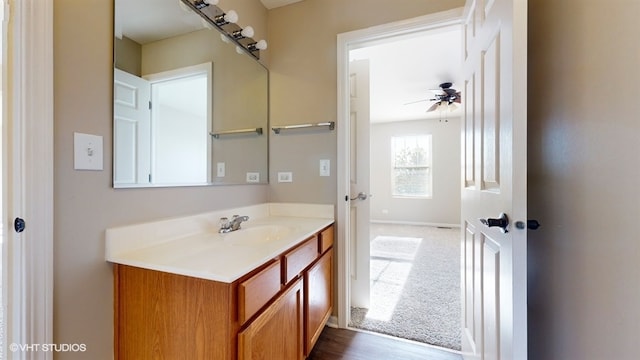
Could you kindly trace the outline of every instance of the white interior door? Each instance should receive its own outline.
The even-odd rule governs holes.
[[[369,179],[370,127],[369,120],[369,60],[357,60],[349,63],[350,93],[350,134],[351,138],[350,145],[350,214],[351,232],[349,237],[351,246],[351,307],[369,308],[370,298],[370,245],[369,232],[370,210],[369,192],[370,188]]]
[[[150,95],[150,83],[146,80],[115,68],[114,78],[114,185],[150,183],[151,163],[151,152],[150,111],[149,107]]]
[[[53,340],[53,180],[54,176],[53,65],[53,2],[44,0],[32,0],[10,1],[0,1],[3,33],[2,64],[2,151],[2,166],[3,264],[2,285],[4,293],[0,330],[0,358],[21,359],[53,359],[53,352],[33,352],[37,344],[51,344]],[[22,218],[26,224],[24,228],[14,226],[16,218]]]
[[[462,240],[462,256],[463,352],[466,359],[527,359],[527,262],[526,225],[526,178],[527,164],[526,160],[527,22],[527,0],[467,0],[463,26],[464,37],[463,72],[465,81],[463,95],[464,116],[463,120],[462,225],[464,230]],[[502,212],[507,215],[509,222],[504,231],[490,218],[497,219]]]

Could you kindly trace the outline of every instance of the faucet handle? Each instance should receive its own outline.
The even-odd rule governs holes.
[[[223,226],[228,226],[229,222],[229,219],[226,217],[221,217],[219,221],[220,226],[225,227]]]

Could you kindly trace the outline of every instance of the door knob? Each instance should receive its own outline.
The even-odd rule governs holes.
[[[505,233],[509,231],[507,229],[509,224],[509,220],[506,214],[502,213],[501,213],[499,217],[500,218],[495,218],[479,219],[479,221],[483,224],[488,227],[500,227],[502,232],[504,232]]]
[[[24,231],[26,226],[26,224],[25,220],[19,217],[16,217],[14,221],[14,230],[18,233],[20,233]]]
[[[536,230],[541,226],[539,222],[536,220],[527,220],[527,222],[526,223],[522,221],[517,221],[515,224],[516,228],[523,230],[523,229]]]
[[[366,200],[367,198],[373,196],[371,195],[367,195],[367,194],[363,192],[359,192],[356,197],[352,198],[349,199],[352,200]]]

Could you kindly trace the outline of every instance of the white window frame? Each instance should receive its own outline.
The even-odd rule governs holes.
[[[393,135],[390,142],[391,146],[391,169],[390,173],[391,179],[391,188],[390,190],[393,198],[424,199],[431,199],[433,196],[433,138],[432,134],[412,134],[410,135]],[[394,147],[395,139],[406,139],[408,138],[415,138],[417,139],[424,138],[426,142],[425,146],[427,147],[427,155],[426,164],[424,165],[402,166],[402,168],[409,169],[414,168],[424,168],[428,169],[428,175],[430,179],[428,186],[427,193],[425,194],[413,194],[399,193],[398,190],[396,180],[396,171],[399,167],[396,162],[395,151]]]

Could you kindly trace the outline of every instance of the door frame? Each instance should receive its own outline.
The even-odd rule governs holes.
[[[376,41],[396,36],[436,29],[440,27],[462,24],[463,7],[445,11],[344,33],[338,34],[337,39],[337,119],[336,123],[337,141],[337,215],[337,277],[336,281],[337,299],[337,326],[343,328],[347,328],[350,321],[350,242],[349,236],[351,226],[348,197],[349,193],[350,148],[349,103],[349,51]]]
[[[5,345],[15,343],[19,345],[40,344],[51,344],[53,340],[53,168],[54,160],[53,99],[53,2],[48,0],[5,0],[5,17],[9,16],[7,28],[7,59],[6,76],[7,86],[5,90],[7,109],[3,109],[3,155],[5,161],[3,172],[3,182],[7,213],[4,213],[7,269],[7,300],[11,305],[6,314],[6,330]],[[12,229],[15,216],[26,219],[25,232],[17,233]],[[4,353],[15,359],[31,358],[32,354],[27,351],[8,352],[5,347]],[[51,359],[53,352],[45,352],[42,358]]]

